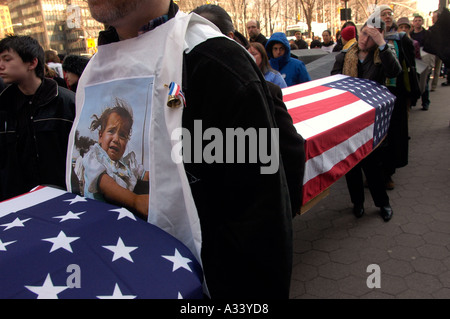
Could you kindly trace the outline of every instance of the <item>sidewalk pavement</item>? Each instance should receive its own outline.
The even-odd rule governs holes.
[[[331,187],[329,195],[309,211],[293,220],[294,228],[294,258],[290,298],[295,299],[318,298],[363,298],[367,299],[384,298],[450,298],[450,94],[450,87],[441,87],[443,79],[439,79],[438,87],[434,92],[430,92],[431,105],[428,111],[421,111],[420,100],[410,113],[409,124],[410,139],[409,150],[409,165],[398,170],[393,177],[395,189],[388,192],[394,213],[393,218],[387,223],[382,220],[366,188],[365,215],[358,219],[352,214],[352,206],[344,177]],[[380,288],[368,288],[373,284],[380,283]],[[367,267],[374,264],[379,265],[378,269]]]

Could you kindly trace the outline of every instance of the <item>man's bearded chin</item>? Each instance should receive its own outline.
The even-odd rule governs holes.
[[[126,2],[120,3],[105,3],[97,4],[89,3],[89,6],[92,17],[99,22],[109,25],[114,25],[114,22],[118,21],[137,9],[138,5],[141,2],[137,0],[131,0]]]

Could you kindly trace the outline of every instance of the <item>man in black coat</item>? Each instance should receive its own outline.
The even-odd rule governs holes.
[[[201,257],[207,285],[211,298],[269,298],[288,298],[292,263],[292,216],[288,188],[282,162],[274,174],[261,174],[261,163],[208,163],[203,161],[194,163],[184,162],[184,168],[191,182],[190,187],[200,221],[202,238]],[[264,78],[249,54],[238,44],[223,37],[215,37],[202,42],[184,55],[183,70],[183,89],[188,107],[183,110],[182,127],[194,133],[196,121],[201,120],[203,132],[209,128],[218,128],[225,135],[226,128],[260,128],[271,129],[275,127],[269,93]],[[170,0],[120,0],[112,2],[105,0],[88,0],[94,18],[113,27],[100,35],[99,44],[106,44],[132,38],[138,41],[146,41],[145,37],[136,38],[142,26],[156,24],[150,22],[177,19],[178,6]],[[151,32],[159,30],[157,25]],[[160,105],[152,107],[168,107]]]
[[[65,168],[68,138],[75,115],[75,97],[74,93],[66,89],[59,87],[55,81],[44,78],[44,51],[37,41],[28,36],[9,36],[0,41],[0,76],[6,84],[10,84],[0,95],[0,201],[28,192],[37,185],[50,185],[65,189]]]
[[[266,80],[270,95],[268,98],[273,101],[274,108],[270,110],[274,117],[277,126],[279,130],[280,148],[280,152],[288,185],[292,212],[293,217],[300,213],[303,196],[303,180],[305,165],[305,158],[304,139],[298,133],[295,128],[291,117],[283,100],[283,94],[279,86]],[[225,35],[230,37],[230,33],[236,32],[234,28],[232,20],[228,13],[222,7],[215,5],[208,4],[195,8],[194,12],[204,17],[215,24],[221,31]],[[234,40],[241,44],[245,48],[250,47],[246,39],[241,43],[242,39],[234,37]]]
[[[249,36],[249,41],[252,42],[258,42],[262,44],[265,48],[265,46],[268,40],[267,39],[261,32],[260,28],[260,24],[259,21],[253,19],[247,22],[247,29]]]
[[[419,90],[413,88],[418,85],[415,61],[415,52],[413,42],[406,33],[402,32],[395,33],[391,32],[385,38],[386,42],[394,48],[399,61],[404,71],[395,78],[391,78],[387,79],[386,84],[391,93],[396,96],[395,104],[390,122],[389,130],[386,139],[387,144],[384,149],[383,164],[386,180],[386,188],[390,190],[394,189],[395,185],[392,178],[397,168],[405,167],[408,163],[409,142],[408,123],[408,112],[410,107],[421,95]],[[409,27],[409,18],[401,18],[397,20],[397,27],[403,30]],[[385,18],[382,14],[382,19],[388,24],[385,19],[391,19],[391,16]]]
[[[444,8],[440,14],[438,19],[436,23],[429,28],[428,35],[425,39],[423,47],[426,52],[436,55],[442,60],[446,67],[448,71],[447,77],[447,81],[442,83],[443,86],[450,86],[450,46],[448,45],[450,42],[450,32],[448,32],[450,29],[450,13],[448,9]]]

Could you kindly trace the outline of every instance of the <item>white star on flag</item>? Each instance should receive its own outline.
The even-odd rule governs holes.
[[[58,299],[57,295],[68,288],[69,287],[63,286],[54,286],[51,279],[50,274],[48,274],[42,286],[26,286],[24,287],[38,295],[37,299]]]
[[[75,198],[67,200],[63,200],[66,202],[70,202],[69,206],[70,205],[71,205],[78,202],[87,202],[86,198],[82,197],[77,195]]]
[[[137,297],[133,295],[123,295],[117,283],[116,282],[115,287],[112,296],[97,296],[97,298],[102,299],[134,299]]]
[[[116,245],[114,246],[103,246],[103,248],[105,248],[113,252],[114,253],[112,261],[116,261],[117,259],[124,258],[131,262],[135,263],[134,262],[130,255],[131,252],[138,248],[139,247],[131,247],[133,246],[126,247],[120,236],[119,238]]]
[[[69,211],[66,215],[56,216],[52,218],[61,218],[60,223],[69,220],[79,220],[80,218],[79,216],[85,213],[86,212],[74,213],[71,211]]]
[[[23,220],[18,219],[20,218],[16,218],[13,222],[1,225],[0,226],[2,226],[7,227],[3,230],[5,231],[12,228],[17,227],[25,227],[23,223],[24,223],[32,219],[30,218]]]
[[[0,238],[0,251],[7,251],[6,246],[7,246],[16,242],[17,241],[5,242],[4,244]]]
[[[124,208],[119,208],[117,209],[113,209],[109,211],[114,212],[118,212],[119,214],[117,220],[119,220],[126,217],[132,219],[136,221],[135,215],[131,213],[131,212]]]
[[[169,255],[164,256],[164,254],[162,257],[172,262],[173,262],[173,268],[172,272],[174,272],[178,269],[180,268],[184,268],[191,272],[192,272],[191,268],[189,267],[188,263],[193,262],[188,258],[186,258],[181,255],[178,251],[179,250],[175,249],[175,253],[173,256]]]
[[[70,243],[80,238],[81,237],[67,237],[65,233],[61,230],[57,237],[42,239],[43,241],[47,241],[53,243],[50,253],[61,248],[73,253]]]

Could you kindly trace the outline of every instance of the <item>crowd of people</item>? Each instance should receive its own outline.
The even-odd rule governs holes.
[[[53,50],[45,52],[37,41],[27,36],[8,36],[0,41],[0,147],[0,201],[25,193],[37,185],[48,185],[74,191],[82,189],[85,196],[120,204],[177,237],[193,251],[202,263],[205,277],[204,293],[212,298],[288,298],[292,264],[292,218],[300,212],[305,158],[303,138],[297,133],[283,100],[281,88],[311,81],[304,63],[291,55],[291,46],[285,34],[277,31],[268,38],[263,35],[258,20],[247,22],[248,39],[234,29],[231,17],[217,5],[204,5],[193,11],[200,16],[182,14],[172,0],[128,0],[112,1],[88,1],[92,17],[110,27],[99,35],[99,44],[104,48],[90,59],[72,54],[62,58]],[[323,41],[311,42],[309,48],[318,47],[328,52],[338,52],[331,74],[340,74],[372,80],[386,86],[396,99],[388,134],[383,143],[347,173],[346,178],[354,215],[360,218],[364,213],[364,175],[374,202],[385,222],[394,216],[387,191],[395,187],[393,176],[396,170],[408,164],[408,111],[420,98],[424,111],[430,108],[429,84],[432,67],[438,70],[434,77],[439,76],[441,65],[437,59],[427,73],[421,75],[425,87],[421,90],[414,59],[425,57],[423,47],[427,36],[422,17],[416,15],[412,22],[406,17],[394,18],[393,9],[380,5],[374,13],[381,23],[377,25],[366,23],[359,31],[351,21],[344,24],[335,42],[329,29],[322,33]],[[262,160],[252,163],[208,163],[204,161],[177,163],[171,160],[171,128],[182,127],[191,132],[196,131],[199,119],[205,135],[208,129],[247,128],[278,129],[277,139],[261,134],[259,144],[278,151],[279,168],[274,174],[261,174]],[[152,125],[145,134],[152,165],[133,164],[136,158],[124,157],[135,121],[142,117],[120,96],[111,97],[115,106],[97,110],[86,124],[80,120],[92,102],[91,90],[119,92],[127,79],[150,79],[143,87],[131,86],[131,95],[151,96]],[[71,154],[82,124],[99,135],[80,155],[76,187],[67,186],[74,173]],[[177,104],[167,103],[167,83],[179,83],[180,91],[169,99],[179,99]],[[130,196],[139,179],[149,185],[144,196]],[[298,49],[308,49],[308,45],[299,32],[293,44]]]

